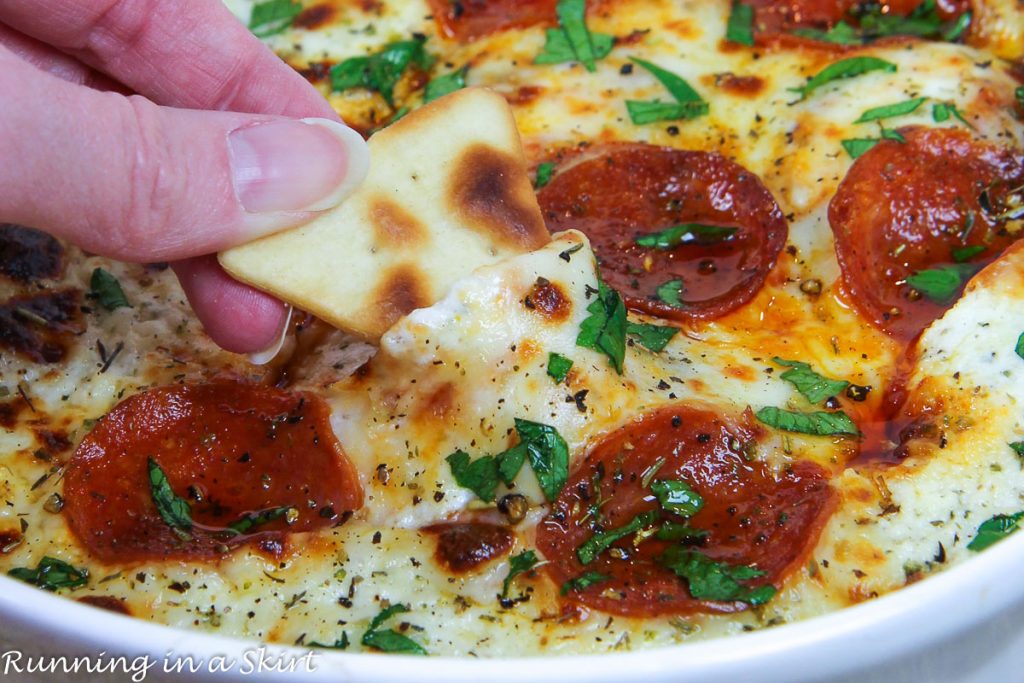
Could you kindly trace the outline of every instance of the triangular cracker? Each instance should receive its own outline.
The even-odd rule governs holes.
[[[305,225],[220,253],[219,261],[232,276],[313,314],[342,329],[374,342],[403,315],[441,300],[453,282],[481,266],[541,247],[550,240],[529,179],[519,136],[510,108],[502,97],[486,89],[470,88],[453,93],[415,111],[369,139],[371,166],[365,182],[341,205]]]

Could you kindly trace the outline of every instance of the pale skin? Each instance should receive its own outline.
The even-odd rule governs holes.
[[[322,96],[257,40],[218,0],[5,0],[0,5],[0,159],[0,221],[39,228],[97,254],[134,262],[170,261],[195,312],[214,341],[229,351],[253,353],[274,345],[286,320],[286,307],[277,300],[231,279],[216,263],[214,252],[306,221],[341,201],[365,175],[366,149],[358,135],[345,128]]]

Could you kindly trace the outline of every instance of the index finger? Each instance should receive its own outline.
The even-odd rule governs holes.
[[[221,2],[210,0],[109,0],[83,3],[79,0],[5,0],[0,7],[0,20],[15,29],[62,50],[160,104],[184,108],[213,109],[303,117],[317,116],[337,119],[337,115],[323,97],[297,73],[279,59],[242,25]]]

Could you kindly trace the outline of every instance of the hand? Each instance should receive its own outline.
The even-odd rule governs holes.
[[[0,220],[40,228],[94,253],[129,261],[170,261],[194,309],[212,338],[228,351],[255,352],[274,345],[285,323],[286,307],[280,302],[229,278],[211,253],[306,221],[343,200],[365,176],[369,158],[362,137],[342,124],[327,102],[295,72],[269,51],[216,0],[5,0],[0,6],[0,94]]]

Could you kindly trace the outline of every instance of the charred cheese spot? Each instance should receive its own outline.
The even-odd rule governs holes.
[[[468,148],[457,161],[451,176],[447,199],[455,213],[466,222],[467,227],[480,233],[500,245],[531,249],[539,248],[549,240],[548,233],[538,210],[532,190],[527,184],[517,183],[513,179],[522,176],[519,160],[503,152],[482,143]]]
[[[453,573],[465,573],[509,552],[514,544],[514,535],[505,527],[487,523],[470,522],[466,523],[438,524],[423,528],[424,532],[435,535],[437,539],[435,558],[442,567]]]
[[[550,281],[545,278],[538,278],[523,302],[526,307],[536,312],[543,317],[552,322],[561,322],[567,320],[572,310],[572,304],[568,297],[557,284]]]
[[[58,241],[45,233],[34,229],[11,224],[0,224],[0,273],[17,282],[27,283],[46,278],[53,278],[59,276],[63,268],[64,249]]]
[[[298,14],[292,22],[293,27],[312,30],[323,26],[329,23],[334,16],[336,11],[335,8],[327,4],[320,4],[308,7]]]
[[[370,201],[369,216],[372,224],[377,245],[392,248],[409,248],[419,245],[427,239],[428,231],[424,225],[401,206],[384,197],[378,197]]]
[[[711,79],[714,86],[729,94],[738,96],[753,97],[759,95],[766,85],[765,81],[761,78],[757,76],[748,76],[738,75],[731,72],[727,72],[714,75]]]
[[[84,329],[79,308],[79,291],[70,289],[31,296],[13,298],[0,305],[0,346],[36,363],[56,363],[64,360],[76,335],[81,333]]]
[[[429,305],[430,301],[427,277],[412,264],[400,264],[390,269],[372,296],[372,316],[384,322],[383,327],[388,327],[405,315],[412,311]]]

